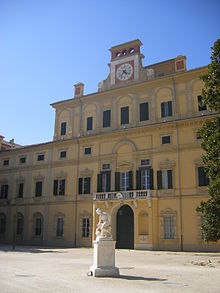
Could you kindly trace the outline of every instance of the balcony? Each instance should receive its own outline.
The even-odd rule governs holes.
[[[132,190],[128,191],[120,191],[108,192],[104,192],[94,193],[93,196],[93,200],[96,201],[101,201],[120,200],[128,200],[145,199],[149,199],[153,197],[156,197],[156,190]]]

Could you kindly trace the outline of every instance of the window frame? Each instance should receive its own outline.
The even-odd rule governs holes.
[[[102,122],[102,127],[105,128],[111,127],[111,111],[109,108],[108,110],[104,110],[103,113],[102,118],[103,118],[102,120],[103,124]],[[105,117],[103,116],[108,115]]]
[[[85,147],[84,150],[84,155],[87,156],[91,156],[92,154],[92,148],[90,147]]]
[[[161,103],[161,118],[163,118],[172,117],[173,115],[173,109],[172,100],[168,100],[170,101],[162,102]]]
[[[66,134],[67,126],[67,122],[63,121],[65,122],[61,122],[60,126],[61,124],[60,129],[60,134],[61,136],[65,136]]]
[[[42,197],[43,189],[43,180],[36,180],[35,183],[35,197]]]
[[[87,125],[86,130],[89,131],[93,130],[93,118],[94,117],[91,116],[87,117]]]
[[[120,110],[120,124],[123,125],[129,124],[129,106],[123,106],[125,107],[121,107]]]
[[[139,104],[139,121],[141,122],[148,121],[149,119],[149,106],[148,102],[143,102]],[[146,109],[144,109],[142,108],[146,107]],[[145,116],[147,117],[144,117]]]
[[[82,234],[81,234],[82,236],[80,237],[85,238],[89,238],[90,236],[90,225],[91,227],[90,222],[90,218],[88,217],[83,217],[82,220]]]

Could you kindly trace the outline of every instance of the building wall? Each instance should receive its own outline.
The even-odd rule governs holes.
[[[209,251],[220,250],[220,243],[205,244],[201,237],[201,217],[195,210],[201,200],[208,200],[207,187],[198,187],[198,167],[202,165],[201,158],[202,153],[200,142],[195,135],[205,119],[212,117],[212,113],[208,111],[199,112],[197,97],[200,93],[203,85],[198,77],[207,70],[203,68],[170,76],[166,76],[147,81],[105,91],[53,104],[56,114],[53,142],[4,151],[0,152],[0,184],[8,183],[9,187],[7,199],[0,199],[0,214],[6,214],[6,230],[0,239],[3,243],[12,243],[15,235],[15,216],[18,212],[24,216],[24,227],[22,235],[14,238],[16,243],[63,246],[91,246],[95,235],[95,228],[98,219],[94,209],[99,207],[110,214],[112,219],[112,233],[116,241],[116,235],[117,223],[116,218],[118,210],[122,205],[127,204],[132,208],[134,215],[134,249],[144,249],[181,250],[181,229],[182,235],[183,250]],[[97,176],[102,170],[102,164],[110,164],[111,178],[111,192],[115,191],[115,172],[133,172],[133,190],[136,189],[136,172],[144,159],[149,159],[150,165],[153,170],[153,178],[154,188],[150,193],[150,197],[132,199],[120,198],[105,200],[96,200],[97,188]],[[173,188],[157,190],[157,170],[172,170],[173,178]],[[164,239],[164,220],[165,216],[172,216],[174,220],[174,239]],[[65,179],[65,195],[54,196],[53,187],[55,179]],[[91,178],[90,194],[79,194],[79,178]],[[139,103],[148,102],[149,112],[149,120],[140,122],[140,114]],[[161,117],[161,103],[172,101],[172,117]],[[36,216],[42,217],[43,227],[41,235],[37,238],[34,234],[34,220]],[[111,108],[111,126],[107,128],[102,127],[102,112]],[[120,124],[121,115],[120,108],[129,106],[129,123],[125,125]],[[57,226],[57,220],[60,216],[64,222],[63,236],[56,236]],[[35,185],[41,179],[43,183],[42,197],[35,197]],[[89,219],[90,228],[87,236],[83,237],[83,219]],[[24,198],[17,198],[19,182],[24,182]],[[87,132],[87,117],[93,117],[93,129]],[[67,122],[66,134],[61,136],[61,122]],[[163,135],[170,135],[170,144],[162,144]],[[38,154],[44,154],[44,161],[37,161]],[[91,146],[91,155],[85,155],[85,150]],[[66,158],[60,158],[60,151],[66,151]],[[26,164],[20,164],[20,157],[26,157]],[[3,166],[3,162],[8,157],[10,162],[8,166]]]

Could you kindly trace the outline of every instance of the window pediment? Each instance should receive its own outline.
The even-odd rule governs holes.
[[[162,169],[166,169],[171,168],[171,169],[176,165],[175,161],[172,161],[168,159],[165,159],[165,160],[159,163],[159,168]]]
[[[82,177],[91,176],[92,176],[93,172],[93,170],[87,168],[85,169],[81,171],[80,170],[80,174]]]

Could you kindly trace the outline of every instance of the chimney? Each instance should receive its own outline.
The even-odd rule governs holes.
[[[80,82],[74,85],[74,98],[77,98],[78,96],[78,98],[83,96],[84,92],[84,84],[81,82]]]

